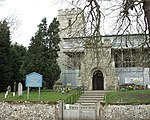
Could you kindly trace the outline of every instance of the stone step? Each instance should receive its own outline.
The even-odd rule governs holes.
[[[104,96],[104,94],[85,94],[84,92],[83,96]]]
[[[105,91],[99,90],[96,90],[92,91],[84,91],[84,93],[105,93]]]
[[[104,93],[100,94],[100,93],[95,94],[94,92],[94,94],[90,93],[86,94],[88,93],[85,93],[81,96],[94,96],[92,97],[97,96],[104,96]]]
[[[105,92],[103,91],[84,91],[84,94],[90,94],[94,95],[99,94],[105,94]]]
[[[97,97],[86,97],[82,96],[78,99],[81,100],[85,100],[83,99],[87,100],[89,99],[92,100],[90,99],[94,100],[92,99],[96,100],[94,99],[98,100],[99,99],[103,99],[104,97],[105,96]]]
[[[95,100],[91,99],[93,100],[79,100],[75,103],[98,103],[96,102],[101,100]],[[102,98],[102,100],[103,100],[103,99]]]
[[[104,96],[104,95],[92,96],[87,96],[83,95],[79,98],[103,98]]]
[[[80,97],[77,102],[78,103],[86,103],[84,104],[89,103],[96,103],[96,102],[104,99],[104,96],[105,92],[103,91],[84,91],[84,94],[81,96]]]
[[[93,90],[91,91],[83,91],[85,92],[94,93],[98,92],[96,93],[104,93],[106,91],[102,90]]]

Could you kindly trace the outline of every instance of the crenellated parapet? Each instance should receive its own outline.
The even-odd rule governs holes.
[[[64,16],[68,17],[65,15],[74,15],[79,14],[83,11],[79,8],[74,8],[70,9],[66,9],[62,10],[64,9],[59,9],[58,12],[58,16]]]

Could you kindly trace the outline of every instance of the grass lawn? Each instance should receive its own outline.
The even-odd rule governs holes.
[[[105,97],[106,103],[111,104],[150,104],[150,90],[132,90],[130,91],[123,91],[111,92],[107,92]]]
[[[48,103],[55,103],[59,100],[62,99],[60,100],[64,100],[76,91],[73,90],[69,93],[65,93],[63,94],[58,92],[52,91],[41,91],[40,97],[40,101],[38,95],[38,91],[30,91],[30,96],[28,100],[27,97],[27,92],[25,91],[23,92],[23,96],[18,97],[17,94],[14,98],[12,95],[10,95],[6,98],[4,98],[5,93],[3,92],[4,93],[0,93],[0,101],[16,102],[19,102],[17,101],[22,102],[27,101],[38,102],[43,101],[41,102]]]
[[[133,90],[129,91],[122,91],[106,92],[105,99],[107,104],[132,104],[130,105],[139,104],[150,104],[150,90]],[[65,93],[63,94],[58,92],[52,91],[41,91],[40,98],[40,100],[39,101],[38,95],[38,91],[30,91],[30,97],[31,98],[27,99],[27,92],[25,91],[23,92],[23,96],[18,97],[17,94],[14,98],[12,95],[10,95],[6,98],[4,98],[5,93],[4,92],[0,93],[0,101],[17,102],[23,102],[28,101],[37,103],[42,101],[44,103],[55,103],[60,100],[64,100],[70,96],[71,95],[75,93],[75,90],[71,90],[71,92],[69,93]]]

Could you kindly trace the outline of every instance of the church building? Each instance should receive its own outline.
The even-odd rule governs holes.
[[[61,72],[60,81],[62,81],[63,87],[70,83],[72,87],[84,86],[85,90],[114,90],[118,89],[119,85],[128,84],[135,84],[144,85],[150,84],[150,71],[149,69],[150,61],[146,59],[150,56],[147,52],[147,45],[144,46],[144,52],[143,56],[139,57],[141,51],[141,47],[142,41],[146,40],[145,35],[134,34],[132,35],[118,35],[92,36],[88,36],[85,22],[84,13],[82,13],[81,9],[68,9],[62,10],[62,9],[58,11],[58,19],[60,23],[60,35],[61,39],[59,57],[58,62],[61,68]],[[143,60],[141,59],[145,60],[144,63],[139,61]]]

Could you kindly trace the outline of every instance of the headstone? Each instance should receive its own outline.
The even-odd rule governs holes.
[[[8,95],[8,91],[6,91],[5,96],[6,99]]]
[[[6,95],[8,95],[8,91],[6,91]]]
[[[13,92],[13,97],[15,97],[15,92]]]
[[[12,92],[16,92],[16,87],[17,83],[15,81],[14,84],[14,91]]]
[[[11,92],[11,86],[8,86],[7,89],[9,95]]]
[[[22,96],[22,90],[23,88],[21,83],[19,83],[18,86],[18,96]]]
[[[147,85],[147,88],[150,89],[150,85]]]
[[[7,98],[7,94],[5,94],[5,98]]]
[[[17,83],[15,82],[14,81],[13,93],[13,98],[16,94],[16,87]]]

